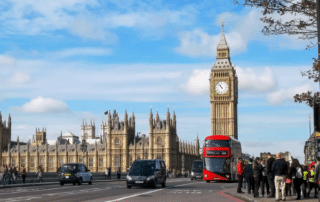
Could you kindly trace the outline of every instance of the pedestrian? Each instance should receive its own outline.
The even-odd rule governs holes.
[[[262,160],[260,166],[261,164],[261,172],[262,176],[261,181],[261,193],[263,198],[266,192],[268,196],[270,194],[269,187],[268,179],[267,174],[267,165],[266,165],[264,160]],[[265,193],[265,189],[266,187],[266,191]]]
[[[261,175],[260,158],[258,157],[256,157],[255,161],[254,161],[252,166],[254,182],[254,198],[260,198],[259,195],[259,188]]]
[[[39,182],[43,182],[43,178],[42,180],[43,175],[43,171],[41,167],[42,166],[38,166],[38,169],[36,173],[38,174],[38,178]]]
[[[244,164],[241,157],[240,156],[237,166],[237,170],[238,182],[238,186],[237,193],[243,193],[245,192],[242,192],[241,187],[243,182],[244,168]]]
[[[17,172],[16,166],[15,166],[13,167],[12,168],[12,180],[14,184],[16,184]]]
[[[248,194],[251,194],[251,191],[254,192],[254,183],[253,176],[252,165],[253,159],[251,158],[250,157],[249,162],[245,167],[245,171],[244,169],[245,175],[245,177],[247,182],[247,186]]]
[[[280,157],[282,156],[280,154],[279,152],[276,156],[277,159],[276,160],[272,165],[271,169],[274,173],[275,177],[275,185],[276,197],[276,201],[279,201],[281,196],[280,195],[280,188],[281,190],[282,196],[282,200],[286,200],[285,189],[286,177],[288,170],[287,165],[284,159]]]
[[[307,198],[309,198],[310,193],[313,188],[315,188],[315,184],[314,177],[315,173],[314,170],[315,166],[313,165],[312,165],[309,173],[308,174],[307,181],[308,179],[308,187]],[[316,196],[317,190],[315,189],[315,190],[314,198],[318,198]]]
[[[293,162],[291,170],[292,174],[292,178],[296,194],[297,194],[297,196],[296,200],[300,200],[301,196],[301,185],[303,182],[303,168],[300,164],[298,160],[299,159],[294,159]]]
[[[309,170],[307,165],[306,165],[304,166],[303,167],[303,178],[302,189],[303,197],[306,198],[307,198],[307,192],[306,190],[308,186],[308,179],[307,179],[309,174]]]
[[[23,180],[23,184],[25,184],[26,174],[26,170],[23,165],[22,168],[21,176]]]
[[[320,188],[320,166],[319,163],[316,167],[315,172],[314,181],[318,186]],[[320,190],[319,188],[318,191],[318,196],[319,200],[318,201],[320,202]],[[317,157],[317,162],[320,162],[320,157]]]
[[[3,183],[1,184],[5,185],[5,166],[3,166],[5,165],[1,166],[0,170],[1,174],[0,179]]]
[[[7,183],[11,184],[12,174],[13,171],[11,166],[9,164],[8,171],[8,180],[9,182]]]
[[[286,196],[290,195],[291,197],[292,193],[291,191],[292,183],[292,178],[291,174],[292,176],[291,167],[288,161],[287,163],[288,171],[286,177]]]
[[[107,167],[105,170],[105,174],[104,172],[105,176],[105,180],[107,178],[109,173],[107,172],[109,172]]]
[[[268,152],[267,155],[268,158],[267,163],[267,174],[268,182],[271,194],[267,197],[270,198],[275,198],[275,189],[274,178],[274,174],[271,169],[272,165],[273,164],[275,160],[272,156],[271,153]]]
[[[121,169],[119,167],[117,170],[117,179],[121,180],[120,179],[121,175]]]
[[[111,167],[109,167],[108,172],[108,179],[111,179]]]

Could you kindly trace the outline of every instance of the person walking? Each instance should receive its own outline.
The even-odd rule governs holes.
[[[121,180],[120,179],[121,175],[121,171],[119,167],[117,170],[117,179]]]
[[[308,186],[308,177],[309,173],[308,166],[304,165],[306,166],[303,166],[303,178],[302,189],[303,197],[306,198],[307,198],[307,192],[306,190]]]
[[[12,174],[13,171],[11,166],[9,164],[8,171],[8,183],[11,184]]]
[[[277,158],[275,162],[272,164],[271,171],[274,172],[275,178],[275,185],[276,197],[276,201],[279,201],[281,196],[280,195],[280,188],[281,190],[282,196],[282,200],[284,201],[286,200],[285,189],[285,184],[287,172],[288,170],[287,165],[284,159],[282,158],[281,157],[280,153],[277,153],[276,158]]]
[[[109,169],[108,178],[109,179],[111,179],[111,167],[109,167],[108,171]]]
[[[315,188],[315,183],[314,178],[315,173],[314,170],[315,166],[313,165],[312,165],[309,173],[308,174],[307,178],[308,182],[308,187],[307,198],[311,197],[310,196],[310,193],[313,188]],[[316,198],[317,194],[316,195],[317,191],[316,188],[315,191],[314,198]]]
[[[267,161],[267,175],[268,183],[270,188],[270,192],[271,192],[269,196],[268,194],[268,198],[275,198],[275,189],[274,174],[271,169],[272,165],[275,161],[276,160],[272,157],[271,153],[267,153],[268,160]]]
[[[109,171],[107,167],[105,170],[105,180],[109,175]]]
[[[244,169],[245,175],[245,176],[247,183],[248,194],[251,194],[251,191],[254,192],[254,185],[253,174],[252,165],[253,159],[251,158],[250,157],[249,162],[245,167],[245,171]]]
[[[260,166],[261,164],[261,172],[262,176],[261,181],[261,193],[263,198],[266,192],[267,194],[265,195],[269,195],[270,193],[269,189],[269,185],[267,175],[267,165],[266,165],[264,160],[262,160]],[[266,191],[265,193],[265,189],[266,187]]]
[[[11,183],[16,184],[17,171],[16,166],[13,166],[12,169],[12,180],[13,182]]]
[[[244,168],[244,164],[241,157],[240,156],[237,166],[237,170],[238,182],[238,186],[237,193],[245,193],[243,192],[242,192],[241,188],[243,181]]]
[[[294,159],[291,170],[292,172],[292,177],[294,186],[297,196],[296,200],[300,200],[301,198],[301,185],[303,182],[303,168],[300,164],[298,160],[299,159]]]
[[[291,197],[292,193],[291,191],[292,183],[292,178],[291,174],[292,174],[291,170],[291,166],[290,166],[289,162],[287,162],[288,172],[287,171],[286,182],[286,196],[290,195]]]
[[[2,179],[2,184],[5,185],[6,183],[6,178],[5,169],[5,165],[1,166],[1,171],[2,177],[1,181]]]
[[[261,174],[260,159],[259,157],[256,157],[255,161],[254,161],[252,166],[253,170],[254,186],[254,198],[260,198],[259,195],[259,190]]]
[[[25,184],[26,174],[26,168],[25,170],[24,166],[22,166],[22,170],[21,175],[23,180],[23,184]]]
[[[318,164],[315,169],[314,181],[318,186],[320,188],[320,164]],[[318,191],[318,201],[320,202],[320,190],[319,188]],[[318,157],[317,156],[317,161],[320,162],[320,158]]]
[[[38,165],[37,175],[38,173],[38,178],[39,182],[43,182],[43,178],[42,180],[43,174],[43,170],[40,165],[39,167]]]

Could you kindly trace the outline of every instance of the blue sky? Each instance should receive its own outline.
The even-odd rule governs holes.
[[[300,75],[300,70],[308,70],[312,63],[312,58],[317,56],[316,49],[304,50],[310,41],[299,40],[294,36],[265,36],[260,32],[264,25],[259,21],[261,10],[234,5],[232,0],[224,1],[157,1],[131,1],[67,0],[43,1],[31,0],[17,1],[0,1],[0,110],[5,119],[11,113],[13,125],[12,134],[13,140],[18,136],[25,141],[33,135],[36,127],[47,127],[47,139],[55,139],[60,133],[69,131],[80,136],[80,127],[82,119],[95,119],[97,136],[100,136],[100,125],[104,111],[116,109],[122,118],[126,108],[130,114],[133,110],[136,117],[136,130],[148,134],[148,115],[151,106],[154,114],[158,111],[163,120],[168,107],[176,111],[178,136],[183,140],[193,142],[198,134],[201,141],[210,134],[210,108],[208,82],[211,63],[215,62],[216,50],[221,30],[221,19],[224,18],[226,38],[231,52],[231,60],[236,69],[239,80],[239,93],[238,116],[239,139],[242,143],[243,151],[256,156],[265,151],[278,152],[289,151],[303,162],[303,145],[309,134],[309,124],[308,115],[313,111],[304,104],[293,103],[293,95],[309,90],[318,91],[319,85]],[[293,17],[287,15],[281,18],[289,19]]]

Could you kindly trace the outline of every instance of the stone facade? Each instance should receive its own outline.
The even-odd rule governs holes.
[[[215,64],[212,66],[209,81],[210,79],[210,91],[211,113],[211,135],[227,135],[232,137],[238,140],[237,115],[238,93],[238,79],[234,68],[230,60],[230,52],[226,40],[224,33],[223,24],[222,25],[222,31],[220,40],[219,44],[217,48],[217,58]]]
[[[124,172],[137,159],[151,159],[160,158],[165,161],[168,169],[173,169],[182,171],[191,169],[192,160],[200,159],[199,150],[199,140],[197,136],[195,143],[187,143],[179,140],[176,131],[176,117],[175,113],[170,117],[169,108],[165,120],[160,120],[158,112],[154,118],[151,110],[150,112],[149,121],[149,136],[143,135],[141,136],[135,135],[135,118],[133,113],[130,119],[125,111],[123,122],[119,120],[118,112],[114,111],[113,116],[109,111],[107,123],[102,121],[100,141],[93,144],[86,144],[87,148],[85,151],[81,150],[81,145],[75,142],[71,145],[70,141],[66,141],[62,144],[56,141],[54,145],[49,145],[45,139],[45,144],[39,144],[44,140],[40,138],[31,144],[20,143],[19,139],[7,149],[0,150],[1,164],[22,166],[26,167],[27,172],[35,172],[40,164],[43,167],[45,172],[56,172],[59,167],[65,163],[83,163],[89,168],[91,172],[103,172],[106,167],[111,167],[113,173],[119,168]],[[90,138],[96,138],[94,133],[95,125],[92,121],[89,128],[83,123],[81,126],[82,131],[81,135],[84,140],[90,140]],[[41,133],[43,138],[45,130],[41,131],[37,129],[37,132]],[[10,120],[10,136],[9,143],[11,140],[11,117]]]

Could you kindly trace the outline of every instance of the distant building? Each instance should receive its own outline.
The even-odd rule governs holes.
[[[45,172],[56,172],[61,165],[67,163],[84,163],[91,172],[103,172],[106,167],[110,167],[113,173],[119,168],[124,172],[136,159],[162,159],[166,162],[167,169],[176,170],[190,170],[192,161],[196,159],[200,159],[199,146],[199,141],[198,136],[194,143],[189,143],[179,140],[176,129],[176,118],[175,111],[171,118],[169,108],[165,120],[161,120],[157,112],[155,118],[150,110],[149,120],[149,136],[143,135],[141,136],[135,135],[135,120],[134,113],[129,119],[126,111],[123,122],[119,120],[118,112],[114,111],[112,117],[109,110],[108,121],[101,124],[101,134],[100,138],[95,136],[95,124],[91,120],[90,125],[82,123],[81,128],[81,138],[86,141],[85,146],[80,143],[79,137],[69,132],[62,134],[55,140],[46,140],[47,134],[45,129],[36,129],[36,138],[33,137],[31,144],[20,143],[18,137],[16,144],[11,144],[11,117],[9,116],[8,126],[4,130],[5,124],[1,124],[3,132],[0,134],[1,140],[5,139],[8,145],[1,144],[1,148],[10,148],[6,150],[0,149],[0,156],[2,164],[10,165],[10,162],[20,167],[24,166],[28,172],[35,172],[40,164],[43,167]],[[81,148],[83,145],[86,149]]]

